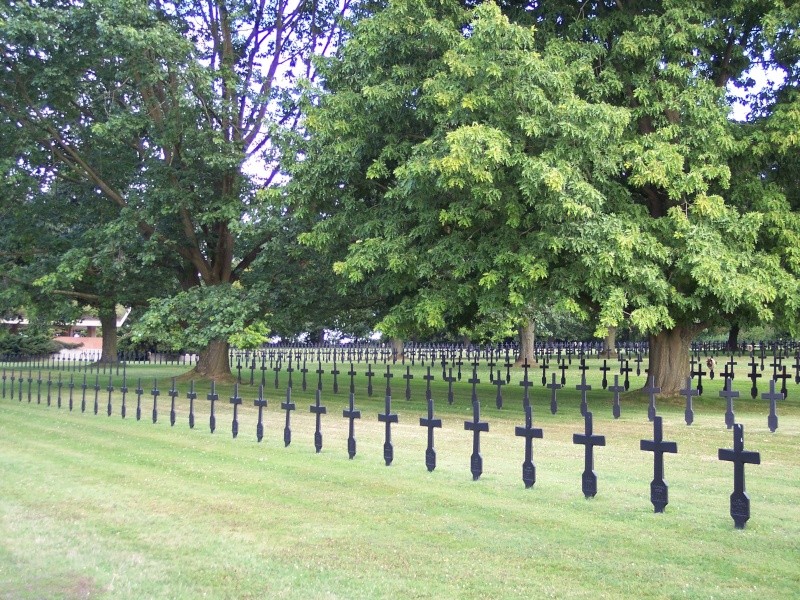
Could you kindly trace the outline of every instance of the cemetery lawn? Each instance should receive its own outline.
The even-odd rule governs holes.
[[[594,449],[599,494],[589,501],[582,496],[583,447],[572,444],[572,434],[584,430],[572,371],[555,416],[549,412],[549,392],[533,374],[534,425],[545,431],[534,443],[537,483],[526,491],[521,480],[523,439],[514,436],[514,427],[523,424],[518,372],[513,373],[503,411],[494,408],[495,388],[484,382],[479,388],[483,416],[491,430],[481,436],[484,474],[477,482],[470,475],[471,433],[464,431],[464,421],[472,418],[465,376],[452,407],[446,404],[446,385],[434,383],[435,410],[445,423],[436,433],[437,470],[425,470],[426,430],[418,425],[425,411],[422,369],[416,370],[412,401],[406,401],[399,365],[393,383],[393,408],[400,420],[392,429],[396,457],[390,468],[383,464],[383,377],[374,378],[375,396],[366,398],[366,378],[359,378],[356,405],[363,413],[356,425],[358,456],[347,460],[347,421],[341,417],[348,395],[347,377],[340,377],[340,394],[334,395],[326,378],[321,401],[329,410],[322,418],[323,451],[315,454],[311,391],[294,393],[293,441],[283,447],[283,390],[268,389],[264,441],[257,443],[253,388],[243,389],[238,439],[231,439],[231,388],[219,389],[216,434],[209,434],[207,383],[198,384],[195,429],[188,428],[187,384],[181,382],[175,427],[169,424],[168,379],[177,369],[148,367],[147,376],[161,376],[158,423],[151,423],[152,396],[142,396],[142,421],[135,420],[135,394],[127,393],[127,419],[120,419],[120,393],[114,391],[112,417],[105,416],[107,392],[99,391],[100,414],[93,415],[94,390],[87,392],[87,411],[81,414],[78,388],[74,411],[41,402],[3,398],[0,407],[0,598],[187,598],[743,598],[799,598],[800,594],[800,386],[789,385],[790,400],[778,404],[779,428],[773,435],[767,428],[767,402],[749,399],[749,381],[737,380],[736,419],[745,426],[745,449],[761,452],[761,464],[745,466],[752,516],[745,530],[735,530],[729,512],[734,466],[717,460],[717,448],[732,448],[732,433],[725,428],[719,380],[705,383],[705,395],[695,399],[695,423],[685,426],[682,398],[658,404],[664,420],[664,439],[678,442],[678,453],[665,455],[665,476],[670,485],[667,512],[655,515],[648,497],[654,456],[639,449],[641,439],[653,439],[645,399],[635,392],[623,396],[621,419],[611,417],[611,394],[600,388],[600,373],[591,373],[589,399],[596,434],[606,435],[606,446]],[[642,376],[633,381],[631,389],[643,386]]]

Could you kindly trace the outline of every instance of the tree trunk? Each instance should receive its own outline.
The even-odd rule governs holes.
[[[727,350],[731,352],[735,352],[738,348],[738,336],[740,331],[740,327],[738,323],[733,323],[729,331],[729,334],[726,346]]]
[[[392,338],[390,341],[393,352],[396,357],[396,360],[402,360],[404,355],[404,342],[402,339]]]
[[[117,324],[116,307],[114,303],[108,304],[103,303],[99,308],[99,318],[102,330],[102,349],[100,363],[118,363],[117,337]]]
[[[221,340],[217,339],[211,341],[207,347],[200,352],[199,357],[194,373],[204,378],[220,381],[229,380],[233,379],[229,362],[229,348],[227,340]]]
[[[690,369],[689,361],[690,353],[690,345],[694,335],[694,329],[685,327],[677,327],[671,330],[666,330],[650,337],[649,369],[648,378],[653,377],[655,386],[661,388],[661,395],[668,396],[675,396],[684,388]]]
[[[535,322],[529,321],[518,327],[519,346],[520,350],[519,356],[515,364],[518,366],[525,364],[526,360],[528,364],[532,366],[536,364],[535,351]]]
[[[617,358],[618,355],[616,349],[616,327],[610,327],[607,329],[607,333],[604,339],[604,344],[603,357],[610,359],[613,358]]]

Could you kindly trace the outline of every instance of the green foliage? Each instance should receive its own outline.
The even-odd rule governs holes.
[[[3,328],[0,328],[0,355],[39,356],[46,356],[57,352],[65,346],[57,342],[52,339],[52,331],[33,328],[24,328],[16,333],[12,333]]]
[[[337,58],[327,64],[325,86],[309,103],[307,122],[310,138],[293,169],[293,202],[320,220],[304,241],[318,248],[347,248],[333,268],[349,284],[380,290],[393,304],[378,326],[393,336],[451,328],[508,331],[538,307],[552,305],[584,319],[594,317],[597,337],[627,321],[644,335],[678,327],[696,330],[737,319],[763,323],[779,318],[793,329],[800,317],[800,288],[796,153],[797,60],[777,60],[770,64],[788,74],[782,91],[761,101],[762,110],[753,124],[731,122],[726,83],[748,86],[748,68],[774,50],[786,58],[793,43],[785,33],[794,13],[777,3],[727,9],[680,0],[590,5],[564,1],[541,3],[524,12],[486,2],[467,12],[458,3],[398,0],[359,24]]]
[[[270,331],[264,322],[257,321],[248,326],[240,332],[230,335],[228,341],[231,346],[238,349],[257,349],[269,340]]]
[[[205,347],[213,340],[226,340],[234,335],[241,335],[255,317],[256,307],[250,300],[240,286],[228,285],[194,287],[168,298],[160,299],[151,299],[149,310],[132,326],[131,341],[134,345],[148,340],[157,343],[159,347],[173,350],[196,351]]]

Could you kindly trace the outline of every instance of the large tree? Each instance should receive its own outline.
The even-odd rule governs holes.
[[[12,159],[5,163],[7,177],[24,171],[45,181],[71,179],[89,183],[96,192],[95,202],[112,208],[118,234],[131,237],[143,246],[157,245],[167,254],[186,301],[198,303],[195,311],[179,302],[157,304],[156,309],[180,308],[180,327],[197,333],[193,338],[202,348],[197,371],[212,378],[228,375],[227,338],[244,322],[252,321],[264,309],[260,292],[249,285],[250,268],[273,236],[266,223],[275,213],[274,194],[256,194],[256,188],[274,183],[277,132],[298,126],[294,84],[298,76],[314,77],[309,58],[337,44],[340,19],[350,0],[290,3],[283,0],[133,0],[125,3],[114,0],[41,0],[4,4],[0,11],[3,34],[0,44],[0,129],[18,140]]]
[[[688,372],[688,344],[697,331],[740,313],[769,321],[777,308],[796,319],[799,287],[793,249],[763,239],[781,228],[781,240],[795,239],[797,225],[783,187],[772,177],[771,193],[752,185],[757,195],[744,202],[731,175],[740,161],[753,154],[753,137],[730,119],[726,83],[746,79],[748,67],[791,27],[791,16],[779,3],[738,5],[729,14],[698,2],[546,2],[526,11],[507,4],[503,9],[521,24],[536,22],[536,29],[510,24],[492,4],[481,5],[470,16],[457,3],[399,0],[360,25],[327,73],[326,89],[307,118],[311,137],[294,172],[304,206],[325,216],[309,238],[317,244],[346,243],[349,255],[336,268],[353,282],[376,281],[386,291],[406,294],[393,314],[438,327],[464,312],[483,318],[504,315],[519,321],[537,304],[558,304],[580,314],[598,314],[598,337],[626,320],[651,336],[650,372],[665,393],[676,393]],[[757,174],[766,169],[764,162],[753,166]]]

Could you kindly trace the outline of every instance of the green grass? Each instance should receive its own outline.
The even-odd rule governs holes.
[[[79,388],[73,412],[36,402],[34,381],[32,402],[0,399],[0,598],[315,598],[430,597],[787,598],[800,596],[800,387],[790,385],[790,400],[779,404],[780,428],[772,435],[766,427],[767,402],[749,399],[749,381],[736,380],[743,397],[735,404],[737,420],[745,425],[746,448],[761,452],[762,465],[746,467],[753,516],[744,531],[735,530],[728,512],[733,468],[717,459],[717,448],[732,448],[732,433],[725,428],[719,380],[707,382],[704,397],[695,400],[696,424],[684,426],[682,399],[659,402],[666,439],[677,441],[679,454],[664,457],[671,501],[664,514],[653,514],[649,498],[653,454],[639,451],[639,440],[653,438],[643,396],[634,392],[624,395],[620,420],[611,418],[611,393],[600,389],[600,373],[591,373],[589,403],[595,417],[595,432],[606,436],[607,446],[596,450],[598,497],[586,501],[580,492],[583,448],[572,444],[572,434],[582,430],[573,365],[556,416],[549,413],[549,392],[541,387],[539,370],[532,391],[536,426],[544,428],[544,439],[535,441],[536,485],[527,491],[521,481],[522,439],[514,437],[514,426],[522,423],[520,373],[514,372],[503,411],[494,408],[494,387],[479,385],[483,416],[491,430],[482,436],[484,475],[474,483],[468,467],[473,440],[462,424],[471,414],[469,384],[456,384],[456,403],[446,405],[446,384],[434,382],[434,398],[445,427],[435,433],[439,464],[432,474],[424,469],[425,429],[417,425],[424,411],[423,369],[416,367],[412,401],[406,401],[399,367],[393,382],[393,409],[401,418],[393,428],[395,459],[391,468],[382,464],[383,425],[376,420],[383,407],[383,377],[376,377],[374,398],[365,397],[366,377],[358,377],[356,403],[364,416],[356,424],[358,455],[350,462],[346,452],[347,421],[341,417],[350,384],[340,377],[340,394],[332,395],[329,374],[324,380],[323,452],[315,455],[313,444],[314,421],[308,410],[317,376],[309,379],[309,391],[301,394],[295,372],[293,443],[286,449],[282,442],[284,389],[275,390],[269,373],[265,440],[255,441],[254,389],[243,385],[239,438],[231,439],[230,386],[221,386],[215,435],[208,433],[207,383],[198,383],[195,430],[188,429],[187,383],[179,383],[178,422],[169,427],[169,378],[180,374],[180,367],[157,366],[131,369],[128,379],[159,377],[159,423],[151,423],[152,396],[142,397],[142,421],[132,418],[136,396],[128,392],[128,419],[119,418],[120,396],[114,392],[112,417],[105,416],[106,391],[99,392],[100,415],[93,415],[94,389],[87,390],[87,413],[81,413]]]

